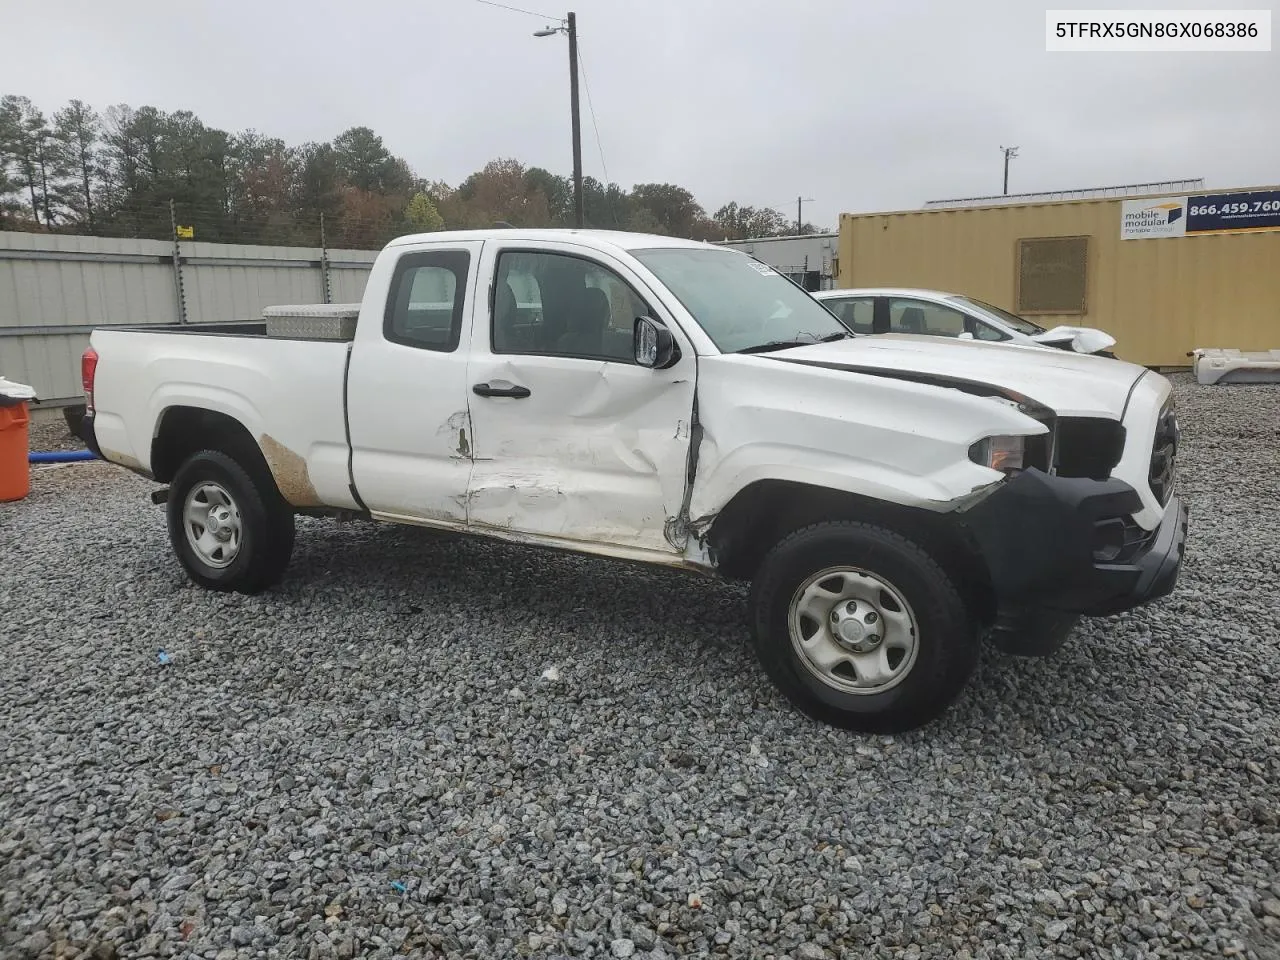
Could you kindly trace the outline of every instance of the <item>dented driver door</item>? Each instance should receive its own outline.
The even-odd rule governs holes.
[[[398,257],[381,259],[370,277],[348,369],[346,393],[353,483],[362,502],[376,517],[455,527],[466,523],[466,493],[471,465],[471,427],[468,417],[467,358],[481,242],[456,242],[408,247]]]
[[[622,261],[568,242],[544,241],[505,245],[490,239],[482,252],[482,276],[494,278],[487,303],[477,303],[467,381],[474,432],[469,503],[470,523],[518,538],[590,544],[606,554],[678,556],[683,547],[680,518],[684,497],[696,371],[695,352],[644,282]],[[644,312],[669,324],[683,356],[668,370],[652,370],[634,364],[632,336],[633,317]]]

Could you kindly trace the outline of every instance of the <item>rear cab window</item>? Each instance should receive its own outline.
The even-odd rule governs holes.
[[[466,250],[438,250],[404,254],[396,264],[384,317],[384,335],[387,340],[412,347],[442,352],[454,352],[460,340],[464,299],[471,257]]]

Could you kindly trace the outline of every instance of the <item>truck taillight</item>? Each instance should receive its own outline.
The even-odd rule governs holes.
[[[90,347],[83,352],[81,365],[82,373],[82,384],[86,402],[86,414],[90,415],[94,413],[93,387],[98,359],[98,354],[94,348]]]

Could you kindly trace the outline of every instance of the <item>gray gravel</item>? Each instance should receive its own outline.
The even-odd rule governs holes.
[[[71,433],[64,418],[60,415],[55,418],[43,416],[39,422],[32,421],[29,426],[29,449],[33,451],[69,451],[85,449],[85,443]]]
[[[191,588],[169,554],[160,511],[145,499],[151,485],[107,466],[83,465],[38,471],[29,501],[0,507],[4,570],[0,585],[0,957],[355,957],[427,956],[1030,957],[1280,956],[1280,388],[1200,388],[1178,377],[1186,441],[1180,481],[1195,510],[1188,564],[1176,595],[1155,607],[1083,624],[1069,647],[1045,662],[985,656],[972,688],[944,722],[906,737],[859,738],[803,720],[769,686],[747,650],[741,592],[712,581],[404,529],[305,522],[285,587],[254,599]]]

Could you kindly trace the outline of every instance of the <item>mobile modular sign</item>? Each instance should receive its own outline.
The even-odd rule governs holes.
[[[1280,189],[1190,196],[1150,198],[1123,201],[1121,215],[1121,239],[1144,239],[1274,230],[1280,230]]]

